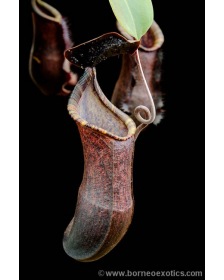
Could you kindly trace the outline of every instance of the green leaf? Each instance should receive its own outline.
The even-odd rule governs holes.
[[[110,4],[115,15],[117,19],[121,25],[130,35],[139,40],[140,40],[143,35],[147,32],[151,25],[152,24],[154,15],[153,8],[151,0],[109,0]]]

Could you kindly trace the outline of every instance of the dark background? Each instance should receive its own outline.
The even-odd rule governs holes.
[[[67,256],[62,247],[63,233],[74,214],[78,189],[82,179],[84,160],[83,162],[82,146],[76,124],[69,116],[66,107],[68,99],[64,97],[45,97],[35,86],[29,76],[28,69],[29,54],[32,41],[32,26],[29,1],[20,1],[20,157],[20,229],[21,279],[99,279],[98,270],[138,270],[142,271],[165,270],[204,270],[204,1],[194,1],[191,7],[180,1],[154,0],[155,19],[165,34],[162,90],[166,93],[165,105],[167,113],[164,120],[157,127],[152,125],[141,135],[136,143],[134,166],[134,183],[135,211],[132,223],[127,233],[120,243],[107,255],[98,261],[90,263],[80,263]],[[91,1],[77,1],[65,0],[61,1],[45,0],[69,19],[74,41],[78,44],[111,31],[116,31],[115,18],[107,0]],[[98,81],[106,96],[110,99],[121,68],[121,58],[114,57],[97,66]]]

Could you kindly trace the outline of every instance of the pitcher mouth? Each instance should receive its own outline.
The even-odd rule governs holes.
[[[31,4],[34,11],[40,16],[51,21],[58,22],[56,23],[61,23],[62,17],[59,11],[53,7],[46,3],[40,0],[32,0]],[[46,12],[46,13],[44,12],[45,10]]]
[[[81,125],[96,131],[113,138],[117,140],[124,141],[130,138],[135,134],[136,130],[136,126],[134,122],[131,118],[121,111],[110,102],[103,93],[97,81],[96,76],[96,72],[95,68],[86,67],[84,75],[80,79],[74,89],[69,100],[68,106],[68,110],[72,118]],[[94,92],[97,98],[107,112],[107,116],[109,116],[111,120],[103,120],[104,114],[100,115],[102,112],[97,111],[97,117],[95,116],[99,121],[100,117],[104,124],[104,128],[91,122],[91,113],[88,117],[82,116],[88,113],[84,110],[90,108],[86,104],[86,108],[82,108],[80,105],[81,103],[85,104],[85,100],[81,100],[88,96],[86,94],[89,86],[91,86],[94,88]],[[98,110],[97,106],[93,110]],[[110,123],[112,126],[110,130]],[[93,121],[94,119],[94,112],[93,115]]]
[[[164,37],[163,33],[158,24],[154,21],[153,22],[150,28],[142,38],[140,46],[140,49],[147,51],[155,51],[162,47],[162,46],[164,42]],[[152,46],[148,47],[149,46],[145,46],[144,41],[144,39],[145,35],[147,39],[147,37],[149,33],[150,33],[153,39],[153,43]]]
[[[141,41],[139,48],[140,49],[149,52],[158,50],[163,45],[164,41],[164,36],[162,31],[158,24],[154,21],[153,22],[151,26],[147,32],[143,35],[140,41]],[[130,40],[134,38],[126,32],[119,22],[117,22],[117,27],[120,33],[125,37]],[[146,43],[149,36],[150,34],[152,38],[151,38],[153,42],[152,43],[150,46],[146,46],[148,45],[143,42],[146,41]]]

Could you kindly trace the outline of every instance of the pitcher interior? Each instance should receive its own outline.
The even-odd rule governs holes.
[[[108,108],[106,106],[100,99],[92,83],[90,83],[87,87],[82,96],[79,102],[78,112],[79,112],[80,117],[89,123],[107,131],[118,136],[123,137],[127,136],[128,132],[128,129],[124,122],[122,121]]]
[[[153,47],[155,39],[151,31],[151,29],[149,29],[144,35],[143,37],[142,35],[141,41],[141,45],[145,47],[145,48],[149,48]]]

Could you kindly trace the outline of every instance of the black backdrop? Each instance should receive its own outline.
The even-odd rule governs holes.
[[[139,270],[143,271],[154,270],[204,270],[204,264],[204,1],[195,1],[190,8],[182,1],[154,0],[155,19],[165,34],[163,74],[163,90],[166,94],[166,117],[159,126],[150,126],[139,138],[136,144],[134,166],[134,182],[135,212],[131,226],[122,241],[105,257],[93,263],[80,263],[67,256],[62,247],[63,233],[74,214],[78,189],[82,179],[83,163],[82,147],[77,127],[66,111],[67,97],[44,97],[30,79],[28,71],[28,61],[32,38],[32,26],[29,1],[20,1],[20,157],[20,229],[21,279],[99,279],[98,270]],[[116,31],[115,18],[107,0],[90,1],[48,0],[47,2],[55,7],[69,19],[74,41],[78,44],[111,31]],[[98,81],[109,100],[120,71],[121,59],[116,57],[97,65]]]

